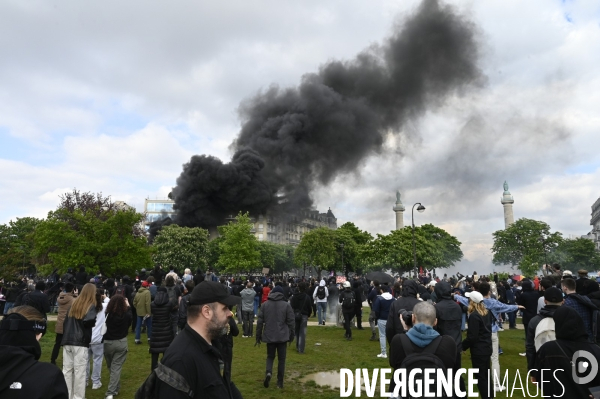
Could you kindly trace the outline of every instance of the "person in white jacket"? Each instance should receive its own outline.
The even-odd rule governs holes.
[[[325,325],[326,314],[328,297],[329,293],[324,279],[322,279],[319,284],[320,286],[315,289],[313,294],[313,298],[316,302],[317,308],[318,321],[319,325]]]
[[[109,301],[109,299],[106,295],[104,289],[98,288],[97,289],[96,295],[101,297],[102,301],[102,310],[97,313],[96,319],[96,323],[92,330],[92,337],[88,352],[88,360],[86,368],[86,381],[90,380],[90,359],[92,360],[93,366],[91,375],[92,385],[92,389],[96,390],[102,387],[101,376],[102,365],[104,354],[104,345],[102,341],[102,329],[105,323],[105,311]]]

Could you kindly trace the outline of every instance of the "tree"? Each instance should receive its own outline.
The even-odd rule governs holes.
[[[148,247],[142,226],[144,215],[127,206],[121,207],[117,206],[110,201],[110,197],[104,197],[100,194],[80,193],[76,190],[61,197],[62,201],[57,210],[49,212],[47,219],[39,224],[32,235],[34,247],[32,254],[41,271],[49,273],[56,268],[61,275],[70,267],[84,266],[88,272],[99,272],[108,276],[132,274],[138,269],[152,267],[151,251]]]
[[[574,272],[580,269],[585,269],[589,271],[600,269],[600,254],[596,251],[594,241],[584,238],[577,238],[573,240],[568,239],[561,241],[558,245],[555,251],[551,254],[552,262],[556,262],[561,264],[564,270],[570,270]]]
[[[518,267],[524,275],[531,277],[536,274],[540,269],[542,264],[550,260],[549,254],[554,251],[563,240],[562,234],[558,232],[550,233],[550,226],[544,222],[523,218],[521,218],[504,230],[499,230],[493,233],[494,243],[492,248],[493,256],[493,263],[497,265],[502,264],[508,264]]]
[[[392,231],[387,235],[383,235],[379,234],[371,244],[368,257],[372,268],[389,268],[400,274],[414,269],[413,249],[412,240],[412,231],[410,227],[406,227],[402,229]],[[433,243],[427,240],[420,234],[415,231],[417,265],[425,267],[436,264],[436,248]]]
[[[378,234],[377,238],[371,242],[364,254],[371,268],[389,268],[398,273],[410,271],[414,269],[412,228],[409,226],[402,229],[392,231],[387,235]],[[415,227],[415,244],[417,265],[428,269],[449,267],[462,258],[463,254],[460,248],[460,243],[457,238],[451,235],[444,230],[428,223],[420,227]]]
[[[463,253],[460,247],[461,243],[456,237],[451,235],[446,231],[431,224],[427,224],[416,228],[416,231],[435,246],[437,254],[435,255],[436,263],[432,265],[435,268],[445,268],[453,266],[455,262],[459,262],[463,257]]]
[[[337,245],[337,236],[335,231],[325,227],[321,227],[313,230],[303,235],[301,241],[296,250],[294,258],[296,265],[300,266],[306,263],[317,269],[318,277],[320,280],[322,270],[331,270],[335,268],[337,257],[337,252],[339,248]]]
[[[230,273],[234,273],[249,272],[255,270],[261,266],[261,254],[258,249],[258,241],[255,236],[251,233],[253,226],[247,213],[242,214],[241,211],[235,219],[235,222],[231,222],[224,226],[220,226],[218,229],[223,239],[219,244],[220,253],[217,264],[221,270]]]
[[[30,269],[32,264],[31,262],[32,256],[33,243],[31,235],[42,220],[31,217],[25,217],[23,218],[18,218],[14,221],[11,220],[8,224],[0,225],[0,265],[2,265],[0,272],[0,278],[10,280]]]
[[[162,228],[153,243],[154,250],[153,259],[155,263],[166,266],[172,267],[181,272],[188,268],[193,271],[199,268],[206,268],[208,257],[208,247],[209,235],[208,230],[196,227],[197,228],[182,227],[173,224]]]
[[[362,269],[365,265],[365,252],[366,248],[373,238],[370,233],[361,230],[351,222],[347,222],[334,231],[337,237],[336,246],[339,250],[338,256],[339,262],[336,258],[336,266],[340,264],[340,268],[336,267],[336,270],[344,271],[344,265],[347,272],[355,272],[362,271]],[[341,247],[343,243],[343,265],[342,262],[342,254]]]

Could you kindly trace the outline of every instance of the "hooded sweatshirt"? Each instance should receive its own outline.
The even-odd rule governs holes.
[[[390,309],[395,299],[393,297],[389,292],[384,292],[376,298],[373,306],[373,310],[375,314],[377,320],[388,320],[389,314]]]
[[[600,359],[600,347],[587,341],[588,337],[584,327],[583,321],[575,309],[563,305],[554,311],[553,317],[555,324],[556,341],[550,341],[541,346],[536,356],[535,369],[551,369],[554,373],[546,371],[542,382],[538,375],[536,379],[542,383],[542,388],[545,396],[584,398],[589,396],[589,387],[600,386],[600,373],[597,373],[595,378],[587,384],[581,385],[573,381],[571,362],[574,353],[578,351],[587,351],[594,359]]]
[[[406,332],[405,331],[398,317],[398,312],[400,309],[404,309],[408,311],[412,311],[415,305],[421,301],[416,297],[418,292],[418,283],[413,280],[406,280],[402,287],[402,296],[393,302],[389,312],[386,327],[386,337],[390,345],[394,335]]]
[[[460,350],[462,346],[462,338],[461,329],[463,310],[451,297],[451,287],[449,283],[443,281],[436,284],[434,290],[438,298],[436,305],[435,303],[437,322],[435,329],[442,335],[448,335],[453,338],[457,346],[458,350]]]
[[[325,280],[321,280],[319,284],[319,287],[323,287],[325,291],[325,296],[323,299],[319,299],[317,295],[317,293],[319,289],[318,287],[314,290],[313,295],[313,299],[315,299],[317,303],[318,302],[325,302],[325,303],[329,300],[327,299],[329,295],[328,289],[326,285]]]
[[[270,294],[267,301],[263,303],[259,311],[256,333],[257,341],[261,340],[266,343],[281,343],[290,341],[295,335],[294,331],[295,325],[295,320],[294,313],[290,304],[285,299],[281,288],[276,286]]]
[[[34,399],[40,398],[57,399],[68,399],[68,391],[62,371],[52,364],[37,362],[42,352],[34,331],[24,330],[0,330],[0,398],[5,399],[21,398]],[[14,318],[26,319],[22,316],[16,314],[5,317],[4,322]]]
[[[240,295],[242,299],[242,311],[250,312],[254,312],[254,299],[256,295],[255,289],[251,288],[243,288],[245,289],[241,290]]]

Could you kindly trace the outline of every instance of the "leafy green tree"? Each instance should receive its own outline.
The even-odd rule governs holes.
[[[550,233],[550,226],[543,222],[525,218],[521,218],[504,230],[499,230],[493,233],[494,243],[492,248],[493,256],[493,263],[497,265],[502,264],[507,264],[518,267],[524,275],[531,277],[539,272],[541,267],[546,261],[550,261],[549,254],[554,251],[563,240],[561,233],[558,232]]]
[[[414,269],[413,249],[412,240],[412,232],[411,227],[406,227],[402,229],[392,231],[387,235],[383,235],[379,234],[371,244],[369,257],[371,265],[375,268],[389,268],[398,273],[410,271]],[[429,268],[437,264],[440,259],[437,255],[436,246],[420,234],[416,228],[415,234],[417,265]]]
[[[111,202],[109,197],[104,197],[100,194],[80,193],[76,190],[72,193],[68,193],[61,197],[62,201],[57,210],[49,212],[47,219],[39,224],[32,235],[34,246],[32,254],[40,270],[45,273],[49,273],[56,268],[59,274],[63,274],[70,267],[84,266],[88,272],[100,272],[107,276],[131,274],[142,268],[150,268],[152,264],[151,255],[142,226],[144,215],[129,207],[120,207]]]
[[[258,241],[258,249],[261,254],[261,263],[263,268],[270,268],[272,273],[278,275],[290,270],[294,267],[293,257],[295,248],[289,245],[284,245],[263,241]]]
[[[207,254],[207,269],[211,269],[215,272],[218,268],[218,261],[221,253],[220,249],[220,245],[224,238],[221,236],[219,236],[209,241],[208,245]]]
[[[455,262],[459,262],[463,257],[463,253],[460,247],[461,243],[456,237],[451,235],[444,230],[431,224],[425,224],[425,225],[415,228],[415,233],[419,233],[421,235],[428,241],[434,244],[436,251],[436,262],[430,266],[437,268],[445,268],[453,266]]]
[[[361,272],[365,265],[365,252],[366,248],[373,238],[370,233],[361,230],[351,222],[347,222],[334,231],[337,237],[336,244],[336,248],[338,248],[338,255],[336,261],[336,270],[343,271],[345,266],[346,272]],[[342,251],[341,249],[343,243],[343,265],[342,262]]]
[[[236,218],[235,222],[231,222],[224,226],[218,228],[223,240],[219,242],[219,247],[220,253],[217,264],[220,270],[230,273],[236,273],[249,272],[260,268],[261,264],[261,254],[258,248],[258,241],[255,236],[250,232],[253,227],[247,212],[243,214],[240,212]]]
[[[567,239],[560,242],[553,253],[551,254],[552,262],[556,262],[561,264],[563,268],[575,272],[580,269],[585,269],[589,271],[600,269],[600,254],[596,251],[594,241],[584,238],[577,238],[573,240]]]
[[[153,257],[154,262],[164,266],[173,267],[181,273],[187,268],[193,271],[199,268],[205,269],[207,264],[209,235],[208,230],[200,228],[181,227],[177,225],[170,225],[162,228],[153,243],[154,252]]]
[[[31,235],[42,220],[31,217],[26,217],[22,218],[18,218],[14,221],[11,220],[8,224],[0,225],[0,265],[3,265],[0,269],[0,278],[11,279],[15,278],[24,271],[30,270],[32,266],[32,257],[33,243]]]
[[[313,230],[303,235],[300,243],[296,249],[294,258],[296,265],[301,266],[305,263],[315,268],[318,274],[320,280],[322,270],[334,270],[338,256],[339,246],[337,245],[338,239],[335,231],[325,227],[321,227]]]

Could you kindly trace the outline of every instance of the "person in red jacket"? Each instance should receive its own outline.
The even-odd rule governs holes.
[[[261,304],[267,301],[269,295],[271,291],[271,288],[270,288],[268,283],[266,281],[263,285],[262,291]]]

